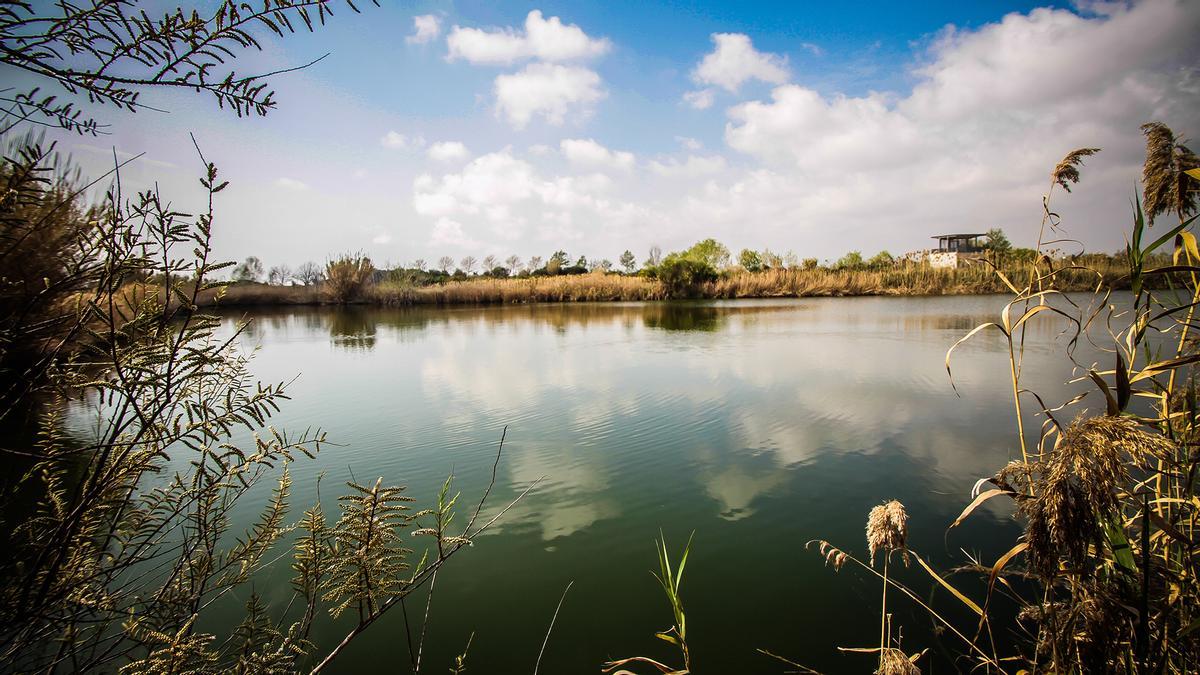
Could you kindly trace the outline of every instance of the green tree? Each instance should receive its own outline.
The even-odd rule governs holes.
[[[693,294],[700,283],[715,280],[718,276],[715,268],[703,260],[680,253],[672,253],[665,257],[655,271],[657,277],[664,285],[669,296],[674,298],[687,297]]]
[[[990,228],[986,233],[984,247],[987,249],[996,253],[1006,253],[1012,249],[1011,243],[1001,228]]]
[[[835,268],[845,270],[855,270],[863,268],[864,264],[864,260],[860,251],[851,251],[835,262]]]
[[[894,258],[888,251],[884,250],[879,252],[867,261],[866,265],[872,269],[884,269],[893,266],[895,262]]]
[[[762,270],[764,265],[762,258],[758,252],[748,249],[743,249],[739,255],[739,264],[745,269],[750,272],[757,272]]]
[[[619,258],[620,265],[625,269],[626,273],[634,273],[636,266],[636,259],[633,253],[626,249]]]
[[[709,238],[696,243],[682,254],[686,257],[700,261],[715,269],[720,269],[728,265],[731,257],[729,250],[722,244],[711,238]]]

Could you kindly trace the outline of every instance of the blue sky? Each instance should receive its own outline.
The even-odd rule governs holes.
[[[1200,134],[1200,3],[1169,0],[1065,5],[990,2],[848,3],[384,2],[357,15],[343,8],[318,32],[272,41],[238,66],[243,71],[298,65],[328,52],[330,56],[305,71],[275,78],[281,108],[264,119],[238,119],[216,111],[210,100],[189,93],[147,96],[170,113],[112,114],[113,136],[62,141],[88,172],[100,172],[112,150],[149,153],[125,175],[133,184],[156,181],[183,205],[197,199],[191,131],[233,184],[218,205],[217,250],[227,259],[258,255],[268,264],[296,264],[362,249],[379,263],[490,255],[547,256],[556,249],[615,260],[626,247],[642,258],[652,244],[671,251],[711,235],[730,245],[832,259],[850,249],[899,253],[924,247],[933,233],[1003,227],[1018,244],[1033,243],[1051,166],[1075,146],[1105,147],[1084,169],[1084,182],[1070,195],[1057,195],[1069,235],[1091,249],[1110,251],[1121,246],[1141,155],[1138,124],[1158,118],[1185,134]]]

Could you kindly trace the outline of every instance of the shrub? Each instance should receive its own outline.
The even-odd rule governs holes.
[[[360,253],[355,254],[346,254],[335,260],[328,262],[326,268],[326,285],[329,291],[331,299],[339,303],[347,303],[359,299],[370,282],[374,273],[374,268],[370,259]]]
[[[817,258],[806,258],[802,260],[802,265],[803,269],[810,270],[816,269],[819,263]]]
[[[718,277],[716,269],[711,265],[703,261],[680,254],[669,254],[655,270],[656,276],[663,284],[669,297],[687,297],[693,294],[697,285],[701,283],[715,281]]]
[[[881,251],[871,258],[866,264],[872,269],[883,269],[891,267],[895,264],[895,259],[887,250]]]
[[[864,260],[860,251],[851,251],[838,260],[835,264],[835,268],[840,269],[860,269],[864,267]]]

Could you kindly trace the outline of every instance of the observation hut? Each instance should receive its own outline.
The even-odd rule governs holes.
[[[976,258],[986,250],[980,238],[986,237],[985,233],[958,233],[937,235],[931,238],[938,240],[938,248],[928,251],[927,258],[931,266],[937,268],[955,268],[968,261]]]

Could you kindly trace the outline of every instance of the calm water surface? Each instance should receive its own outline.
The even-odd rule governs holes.
[[[1020,453],[1015,441],[1005,344],[997,334],[983,333],[955,356],[956,397],[942,362],[948,346],[976,324],[994,319],[1006,299],[994,296],[574,305],[469,309],[301,309],[255,314],[244,343],[261,346],[252,368],[266,382],[298,378],[276,425],[294,431],[320,425],[338,445],[293,466],[295,517],[315,499],[318,474],[327,514],[337,517],[336,497],[347,480],[405,485],[423,503],[432,499],[446,474],[454,473],[464,519],[486,485],[503,426],[509,430],[487,516],[542,476],[545,480],[470,549],[455,557],[438,581],[422,670],[442,673],[471,636],[470,672],[530,673],[561,592],[573,580],[543,660],[541,673],[594,673],[607,658],[637,655],[674,659],[669,647],[652,636],[672,623],[669,609],[649,571],[656,565],[653,541],[661,529],[675,551],[696,532],[683,590],[696,671],[711,673],[778,673],[784,669],[755,650],[764,648],[825,671],[869,672],[873,657],[838,653],[835,647],[877,645],[879,585],[856,570],[832,571],[804,542],[821,537],[864,557],[866,511],[884,499],[898,498],[908,506],[913,548],[941,564],[963,560],[960,548],[991,562],[1011,545],[1015,526],[1001,510],[980,510],[968,525],[947,534],[946,528],[967,502],[972,484]],[[406,671],[404,619],[398,610],[364,634],[338,662],[334,672]],[[1064,384],[1072,375],[1055,328],[1034,322],[1027,347],[1026,385],[1053,401],[1087,386]],[[934,672],[952,672],[926,617],[893,599],[906,649],[931,648]],[[286,570],[254,585],[270,602],[286,604],[291,592]],[[334,644],[350,625],[325,622],[314,635],[321,644]],[[916,566],[898,573],[922,590],[931,585]],[[407,609],[414,621],[423,609],[423,597]]]

